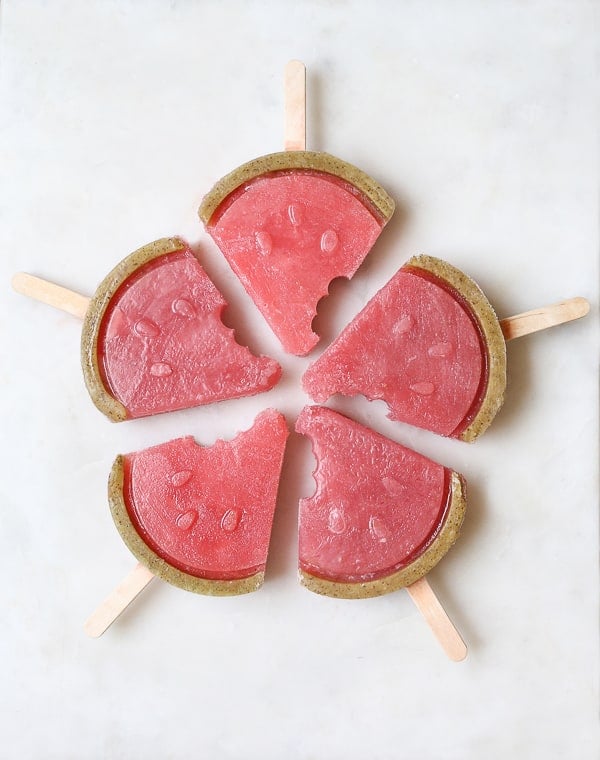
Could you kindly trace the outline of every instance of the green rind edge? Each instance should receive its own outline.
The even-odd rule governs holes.
[[[466,442],[472,442],[482,434],[490,425],[503,404],[506,385],[506,344],[498,318],[493,308],[480,288],[474,281],[460,270],[440,259],[425,255],[420,255],[412,258],[407,262],[406,266],[422,269],[445,281],[460,294],[469,305],[480,326],[487,347],[488,361],[488,381],[480,407],[470,424],[457,437]]]

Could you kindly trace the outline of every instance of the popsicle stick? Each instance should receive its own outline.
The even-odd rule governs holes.
[[[590,309],[590,304],[585,298],[575,297],[550,306],[532,310],[501,320],[500,325],[506,341],[580,318],[586,315]]]
[[[284,73],[284,150],[289,151],[306,151],[306,71],[305,66],[301,61],[292,60],[287,63]]]
[[[84,625],[84,631],[88,636],[96,638],[102,635],[127,607],[155,577],[144,565],[138,563],[133,569],[88,618]]]
[[[12,287],[17,292],[66,312],[78,318],[83,319],[89,305],[90,299],[76,292],[26,273],[18,273],[13,276]]]
[[[407,587],[407,591],[449,658],[453,661],[458,662],[464,660],[467,655],[467,646],[440,603],[425,577],[424,577]]]

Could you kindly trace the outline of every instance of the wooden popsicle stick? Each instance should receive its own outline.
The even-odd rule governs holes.
[[[133,569],[97,608],[84,623],[84,631],[88,636],[96,638],[101,636],[128,606],[155,577],[143,564],[138,563]]]
[[[305,66],[301,61],[292,60],[287,63],[284,73],[284,150],[289,151],[306,151],[306,71]]]
[[[590,304],[585,298],[575,297],[550,306],[532,310],[501,320],[500,325],[506,341],[583,317],[590,311]]]
[[[465,659],[467,655],[467,646],[445,611],[429,584],[425,576],[406,588],[413,601],[447,655],[452,661],[459,662]]]
[[[52,306],[79,318],[83,319],[89,305],[90,299],[76,292],[35,276],[25,273],[18,273],[13,276],[12,287],[16,292]]]

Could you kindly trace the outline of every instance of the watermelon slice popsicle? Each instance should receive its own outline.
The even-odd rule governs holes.
[[[260,157],[239,167],[221,179],[204,198],[198,212],[201,220],[286,351],[298,355],[306,355],[320,339],[311,328],[319,300],[327,294],[330,282],[338,277],[352,278],[394,212],[394,202],[378,183],[358,168],[327,153],[306,151],[305,118],[305,69],[302,63],[292,60],[286,68],[285,83],[286,92],[285,151]]]
[[[94,404],[112,421],[121,421],[255,394],[271,389],[281,377],[281,368],[275,361],[265,356],[257,357],[235,341],[233,330],[222,324],[221,313],[227,304],[200,264],[188,245],[179,238],[165,238],[142,247],[121,261],[102,282],[91,299],[27,274],[17,274],[13,280],[13,287],[19,292],[55,306],[83,319],[81,355],[85,383]]]
[[[449,550],[458,537],[466,506],[466,486],[462,476],[326,407],[306,406],[296,421],[296,431],[310,438],[317,463],[313,476],[316,482],[315,494],[299,502],[299,574],[302,585],[316,593],[336,598],[355,599],[367,598],[406,588],[448,656],[455,661],[463,660],[467,653],[466,645],[433,593],[425,576]]]
[[[589,312],[589,302],[579,297],[499,321],[491,305],[475,282],[447,262],[428,256],[411,258],[372,299],[303,375],[303,387],[315,401],[322,402],[337,392],[347,396],[362,394],[370,400],[383,399],[389,407],[389,417],[443,435],[469,442],[476,440],[489,426],[502,405],[506,383],[506,340],[582,317]]]
[[[113,465],[109,480],[108,494],[112,516],[124,542],[139,562],[125,579],[96,610],[85,623],[84,630],[92,637],[99,637],[153,578],[157,577],[186,590],[207,595],[228,596],[248,593],[258,590],[262,586],[288,428],[284,416],[272,408],[258,415],[250,429],[240,433],[230,441],[218,440],[211,446],[199,446],[192,437],[181,438],[141,451],[117,457]]]

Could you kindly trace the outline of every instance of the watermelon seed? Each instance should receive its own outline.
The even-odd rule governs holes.
[[[390,477],[382,477],[382,484],[388,493],[389,494],[394,497],[400,497],[406,493],[406,487],[400,482],[394,478]]]
[[[337,534],[342,534],[346,529],[346,522],[345,518],[341,509],[333,507],[330,511],[328,521],[328,527],[331,532]]]
[[[135,323],[134,328],[134,332],[141,337],[146,337],[151,338],[156,337],[160,334],[160,330],[156,324],[152,321],[150,319],[142,318]]]
[[[233,508],[235,509],[230,509],[225,512],[221,520],[221,528],[228,532],[233,532],[238,526],[240,522],[241,518],[241,510]]]
[[[171,476],[171,483],[176,487],[180,487],[189,481],[191,477],[192,473],[190,470],[183,470],[175,473]]]
[[[330,253],[337,247],[338,243],[338,237],[335,231],[330,229],[324,232],[321,238],[320,246],[322,251],[325,253]]]
[[[172,306],[172,311],[176,314],[187,317],[194,317],[196,312],[194,306],[186,299],[181,298],[173,301]]]
[[[150,366],[150,374],[157,377],[163,377],[168,376],[172,374],[172,367],[168,363],[160,362],[156,362]]]
[[[409,315],[405,315],[400,318],[395,324],[393,329],[395,333],[399,334],[403,334],[409,331],[413,324],[413,318]]]
[[[265,256],[269,255],[272,250],[272,238],[268,232],[260,231],[255,232],[255,239],[258,252]]]
[[[373,538],[378,541],[382,543],[386,543],[389,536],[389,532],[384,522],[379,518],[375,516],[371,516],[369,520],[369,530]]]
[[[179,528],[183,530],[189,530],[197,520],[197,514],[194,510],[190,510],[186,512],[179,515],[176,519],[176,523]]]

